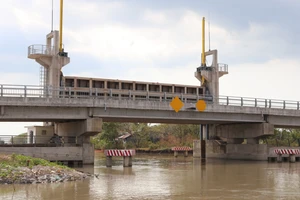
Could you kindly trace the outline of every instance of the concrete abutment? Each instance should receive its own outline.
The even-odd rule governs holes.
[[[241,159],[242,160],[268,160],[269,150],[268,145],[264,144],[259,144],[259,138],[265,136],[274,134],[274,125],[267,123],[242,123],[240,124],[230,124],[214,125],[209,127],[210,139],[212,140],[207,140],[205,145],[206,155],[206,157],[211,158]],[[193,157],[201,157],[205,156],[205,155],[201,155],[201,140],[197,141],[194,141],[194,149]],[[219,140],[215,138],[221,139]]]
[[[90,142],[90,137],[101,132],[102,128],[102,118],[87,118],[89,119],[79,121],[67,122],[45,123],[44,126],[36,126],[28,127],[28,133],[31,133],[26,143],[15,146],[9,147],[0,147],[1,152],[9,154],[14,153],[21,154],[34,157],[42,158],[51,161],[56,161],[72,163],[89,164],[94,164],[94,146]]]
[[[94,147],[90,142],[90,136],[92,136],[98,134],[102,129],[102,119],[100,118],[87,118],[89,119],[79,121],[71,122],[57,123],[56,122],[55,127],[59,136],[70,136],[67,138],[72,139],[72,137],[76,138],[76,144],[78,143],[82,145],[83,164],[94,164]]]

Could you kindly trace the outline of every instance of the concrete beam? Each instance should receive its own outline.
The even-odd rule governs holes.
[[[250,123],[246,124],[245,123],[241,124],[226,124],[220,125],[216,127],[216,135],[220,137],[229,138],[242,138],[240,139],[247,138],[254,138],[267,135],[273,135],[274,133],[274,125],[267,123]]]
[[[102,119],[100,118],[87,118],[89,119],[79,121],[71,122],[58,123],[56,124],[58,133],[58,135],[63,136],[92,136],[98,134],[102,129]]]

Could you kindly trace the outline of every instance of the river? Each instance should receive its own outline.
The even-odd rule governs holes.
[[[114,159],[113,168],[105,168],[105,157],[100,153],[96,153],[95,158],[95,166],[86,166],[79,169],[87,172],[99,174],[99,178],[92,178],[81,181],[61,183],[28,185],[0,185],[0,199],[7,200],[41,199],[48,200],[115,200],[136,199],[140,200],[145,199],[225,199],[291,199],[300,199],[300,163],[270,163],[262,161],[258,162],[252,161],[231,161],[212,159],[208,159],[205,164],[201,163],[199,159],[193,159],[191,155],[185,159],[182,155],[176,158],[170,155],[141,155],[134,157],[132,168],[123,168],[122,163],[122,158]]]

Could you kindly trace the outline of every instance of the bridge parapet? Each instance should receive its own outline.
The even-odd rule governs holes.
[[[206,96],[191,94],[176,93],[156,92],[129,90],[114,89],[92,88],[83,88],[65,87],[57,88],[28,85],[0,85],[0,96],[5,98],[9,97],[32,98],[41,98],[64,99],[77,99],[77,103],[82,99],[91,99],[116,100],[133,101],[137,102],[139,101],[160,102],[171,102],[174,97],[178,96],[186,105],[191,109],[195,109],[195,106],[191,106],[191,104],[195,104],[199,99],[205,100],[207,104],[229,106],[246,107],[265,108],[269,109],[272,108],[279,109],[300,110],[299,101],[291,101],[283,100],[269,99],[246,97],[224,96],[220,96],[217,100],[210,96]],[[58,96],[51,94],[59,94]]]

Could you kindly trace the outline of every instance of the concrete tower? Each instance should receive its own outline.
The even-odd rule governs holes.
[[[63,25],[63,0],[60,0],[60,31],[51,31],[46,37],[46,45],[32,45],[28,47],[28,58],[33,59],[44,67],[45,75],[45,87],[44,95],[58,96],[59,92],[57,89],[64,85],[62,71],[62,67],[66,65],[71,61],[66,52],[64,52],[62,39]],[[46,93],[49,91],[45,88],[52,88],[53,89],[51,94]],[[52,8],[52,14],[53,12],[53,6]],[[53,13],[52,18],[53,20]],[[53,28],[53,23],[52,26]]]
[[[64,85],[62,75],[62,71],[61,73],[62,68],[70,62],[70,58],[69,58],[67,53],[62,51],[63,52],[60,52],[59,43],[60,39],[59,38],[59,31],[52,31],[51,33],[47,34],[46,39],[46,45],[32,45],[28,47],[28,58],[33,59],[37,62],[44,67],[45,73],[45,87],[56,89]],[[57,95],[58,93],[56,94],[48,94],[51,95]]]
[[[228,72],[228,66],[225,64],[219,64],[218,61],[218,54],[217,50],[210,50],[206,52],[205,49],[205,19],[203,16],[202,25],[202,47],[201,62],[201,66],[197,68],[197,71],[195,72],[195,76],[201,83],[201,85],[205,87],[205,91],[204,92],[206,97],[213,97],[213,102],[218,102],[219,94],[219,78],[224,75],[229,73]],[[212,65],[207,67],[206,62],[206,57],[208,56],[212,56]]]

